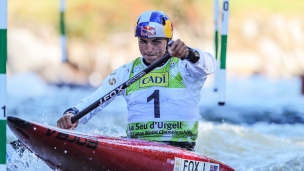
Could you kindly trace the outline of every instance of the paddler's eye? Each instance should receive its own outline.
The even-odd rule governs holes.
[[[146,45],[146,41],[142,40],[140,40],[140,44],[142,45]]]
[[[154,39],[153,44],[156,45],[160,44],[160,41],[156,40],[155,41]]]

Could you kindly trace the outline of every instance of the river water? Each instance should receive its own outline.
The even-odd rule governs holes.
[[[227,79],[226,93],[226,103],[223,107],[217,105],[218,94],[213,91],[213,86],[212,79],[207,80],[206,84],[202,90],[202,96],[200,104],[200,110],[202,118],[199,127],[199,136],[197,140],[196,151],[223,162],[229,165],[239,171],[291,171],[304,171],[304,97],[300,93],[300,80],[297,78],[275,79],[271,79],[261,76],[253,76],[248,78],[231,78]],[[8,77],[8,88],[7,114],[19,117],[30,121],[34,121],[49,125],[55,126],[57,120],[65,110],[82,98],[95,90],[91,87],[67,86],[62,86],[50,85],[45,82],[37,75],[33,73],[24,73]],[[96,133],[114,136],[124,136],[127,123],[127,116],[126,103],[121,97],[117,97],[113,102],[86,124],[78,126],[77,131],[88,133]],[[31,153],[26,150],[21,158],[8,144],[7,146],[8,156],[7,166],[9,170],[20,170],[33,171],[42,170],[46,171],[51,170],[47,165],[37,158]],[[17,139],[7,127],[7,142]]]

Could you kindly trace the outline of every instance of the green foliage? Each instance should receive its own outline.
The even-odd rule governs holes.
[[[189,25],[208,20],[213,21],[213,0],[171,0],[167,1],[159,0],[91,0],[66,0],[66,12],[65,16],[66,32],[69,37],[81,38],[87,40],[102,39],[106,38],[111,33],[127,31],[132,31],[135,21],[140,13],[146,10],[157,9],[166,12],[171,18],[174,24],[178,24],[183,23]],[[42,0],[44,1],[31,0],[21,1],[15,0],[8,1],[9,9],[9,22],[13,23],[17,21],[24,23],[45,24],[50,25],[59,31],[59,4],[60,0]],[[303,14],[304,1],[296,0],[254,0],[250,1],[246,0],[230,0],[230,17],[235,18],[244,16],[244,14],[255,13],[266,15],[273,13],[280,13],[286,15]]]

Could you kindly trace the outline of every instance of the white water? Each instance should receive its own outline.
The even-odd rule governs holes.
[[[226,105],[222,107],[217,106],[217,93],[213,92],[212,79],[207,80],[206,84],[202,91],[202,97],[200,105],[203,119],[201,120],[199,128],[200,133],[197,140],[196,151],[223,162],[240,171],[267,171],[282,170],[304,171],[304,96],[300,96],[300,80],[296,78],[275,80],[271,80],[259,76],[255,76],[250,78],[227,79],[227,86]],[[8,77],[8,96],[7,113],[27,120],[36,121],[47,125],[51,125],[55,126],[57,119],[61,116],[63,111],[94,90],[91,88],[78,88],[60,87],[48,85],[36,75],[32,73],[26,73]],[[126,105],[123,99],[119,97],[104,110],[86,125],[80,125],[77,129],[78,132],[90,133],[98,133],[115,136],[120,136],[125,135],[125,128],[127,124]],[[22,170],[33,171],[42,170],[46,171],[51,170],[48,166],[31,154],[27,150],[21,158],[14,152],[10,146],[7,146],[10,157],[7,165],[10,170]],[[8,142],[16,139],[8,127]],[[17,165],[16,169],[13,165]]]

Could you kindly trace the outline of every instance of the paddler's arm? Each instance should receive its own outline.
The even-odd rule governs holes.
[[[82,112],[85,108],[98,100],[102,97],[110,92],[114,91],[113,90],[124,82],[127,81],[130,74],[130,71],[132,66],[132,62],[129,63],[124,65],[115,70],[104,79],[101,86],[96,90],[88,96],[87,96],[81,100],[75,105],[72,107],[77,109]],[[121,91],[117,94],[113,96],[105,102],[101,104],[96,108],[87,113],[86,115],[79,119],[79,124],[83,124],[87,123],[90,119],[98,113],[105,107],[113,101],[116,96],[120,96],[124,94],[125,90],[124,90],[122,91]]]
[[[210,53],[203,52],[198,49],[188,47],[184,42],[179,39],[176,39],[168,48],[168,50],[171,56],[173,56],[179,58],[184,61],[184,65],[187,69],[187,70],[191,72],[196,71],[194,72],[196,76],[201,77],[203,73],[204,75],[208,75],[214,72],[216,68],[217,65],[216,60]]]
[[[100,111],[111,102],[114,98],[112,98],[107,101],[98,107],[88,113],[83,117],[78,120],[73,126],[71,122],[71,118],[74,114],[75,115],[97,100],[104,95],[113,90],[116,86],[121,84],[127,80],[130,73],[129,73],[131,69],[132,64],[130,61],[130,63],[122,66],[117,69],[105,78],[101,86],[91,94],[81,100],[75,105],[64,112],[64,116],[61,117],[57,122],[57,127],[65,129],[74,129],[77,127],[78,123],[84,124],[89,121],[92,117]],[[118,95],[123,95],[125,91],[121,91]]]
[[[71,108],[65,111],[63,116],[57,121],[57,127],[64,129],[69,129],[73,130],[78,126],[79,120],[77,120],[73,125],[71,122],[71,117],[77,114],[78,113],[79,113],[78,109],[74,108]]]
[[[180,65],[179,64],[180,69],[184,71],[186,77],[188,74],[194,78],[203,79],[208,75],[211,74],[215,71],[217,64],[216,60],[210,53],[202,52],[201,50],[193,48],[188,47],[184,42],[179,39],[177,39],[169,46],[168,47],[168,51],[170,55],[181,59],[182,61]]]

